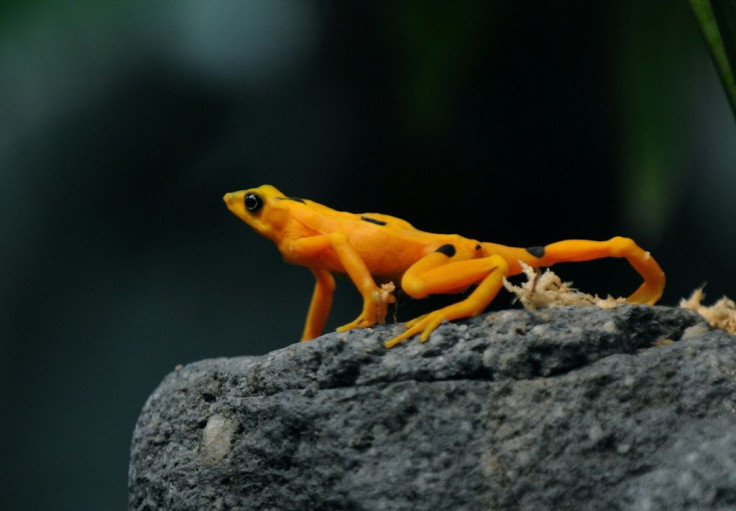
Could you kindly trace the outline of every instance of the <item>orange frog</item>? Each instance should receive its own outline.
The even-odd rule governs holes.
[[[394,301],[391,283],[399,283],[403,292],[414,298],[423,298],[432,294],[460,293],[472,286],[477,286],[465,299],[407,322],[405,331],[384,343],[388,349],[417,334],[423,343],[442,321],[471,317],[481,313],[495,297],[502,286],[503,278],[521,273],[522,262],[533,267],[547,267],[559,262],[586,261],[607,257],[624,257],[645,281],[628,299],[631,303],[653,304],[661,297],[666,277],[657,262],[631,239],[618,236],[606,241],[566,240],[543,246],[520,248],[473,240],[454,234],[436,234],[420,231],[400,218],[374,213],[356,214],[334,210],[309,200],[287,196],[273,186],[264,186],[225,194],[224,200],[231,212],[248,224],[258,233],[274,242],[286,261],[310,268],[317,280],[302,337],[303,341],[313,339],[322,333],[330,311],[335,284],[333,273],[347,274],[363,297],[363,311],[355,320],[338,328],[339,332],[384,322],[388,304]]]

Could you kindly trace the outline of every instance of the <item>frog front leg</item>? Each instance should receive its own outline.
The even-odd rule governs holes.
[[[317,256],[326,250],[333,250],[346,273],[361,294],[363,301],[363,309],[360,315],[353,321],[338,328],[339,333],[356,327],[368,327],[378,323],[383,323],[387,312],[387,303],[393,303],[394,297],[377,286],[369,270],[359,254],[350,244],[346,236],[341,233],[330,233],[291,241],[286,250],[287,259],[292,258],[298,261],[304,261]],[[331,304],[331,292],[329,304],[325,300],[329,286],[334,288],[334,281],[320,284],[320,278],[327,280],[321,273],[325,270],[313,270],[317,278],[317,282],[304,331],[303,340],[316,337],[321,333],[327,318]]]
[[[335,288],[335,282],[333,277],[328,271],[320,269],[312,269],[316,282],[301,340],[306,341],[313,339],[321,334],[327,321],[332,304],[333,295]]]
[[[467,260],[453,260],[454,251],[444,250],[442,246],[438,251],[428,254],[408,269],[402,279],[402,290],[414,298],[422,298],[432,294],[439,294],[460,292],[474,284],[478,284],[472,293],[463,300],[420,317],[406,323],[407,330],[384,343],[386,348],[391,348],[406,339],[420,333],[420,342],[425,342],[442,321],[472,317],[482,312],[495,297],[502,286],[503,277],[507,275],[509,266],[505,259],[497,255]]]

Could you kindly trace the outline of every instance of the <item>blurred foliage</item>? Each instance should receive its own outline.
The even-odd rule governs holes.
[[[736,116],[736,81],[733,76],[736,69],[736,0],[689,0],[690,4],[707,43],[711,56],[715,62],[718,73],[725,89],[733,111]]]
[[[616,26],[620,43],[615,49],[620,67],[617,77],[620,87],[623,172],[621,183],[623,223],[636,229],[631,234],[647,240],[661,240],[667,220],[680,197],[683,178],[689,162],[686,125],[688,111],[682,106],[689,104],[692,84],[681,78],[689,75],[697,39],[691,18],[685,5],[673,4],[667,0],[657,0],[648,2],[626,2],[619,4],[619,21]]]
[[[482,47],[480,39],[497,18],[493,10],[498,3],[474,0],[459,3],[443,2],[393,2],[390,18],[396,37],[400,74],[399,104],[404,113],[403,119],[410,128],[423,132],[437,132],[452,123],[451,114],[456,107],[457,89],[477,62],[478,52]]]

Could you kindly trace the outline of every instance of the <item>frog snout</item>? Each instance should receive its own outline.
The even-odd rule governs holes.
[[[222,197],[228,208],[234,211],[234,208],[238,208],[242,206],[243,196],[243,192],[229,192]]]
[[[245,220],[244,195],[244,191],[228,192],[223,196],[223,200],[230,211],[237,216]]]
[[[223,196],[223,200],[230,211],[237,215],[239,210],[238,200],[238,194],[233,192],[229,192]]]

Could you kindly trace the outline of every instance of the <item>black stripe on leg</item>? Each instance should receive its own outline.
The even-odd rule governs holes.
[[[529,253],[535,257],[540,258],[544,257],[545,253],[545,247],[543,246],[534,246],[526,249],[528,253]]]
[[[360,216],[361,220],[378,225],[383,226],[387,225],[386,224],[386,223],[387,222],[376,219],[364,216]]]
[[[456,251],[454,245],[450,244],[445,244],[436,249],[435,252],[439,252],[449,257],[453,257],[455,255]]]

